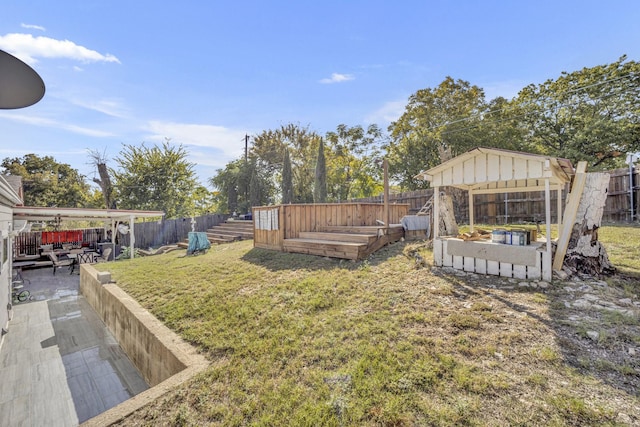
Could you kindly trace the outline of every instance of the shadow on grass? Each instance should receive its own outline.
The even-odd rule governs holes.
[[[293,270],[303,269],[312,271],[321,270],[330,270],[336,268],[341,268],[349,270],[356,270],[366,265],[373,266],[383,263],[391,258],[402,254],[405,244],[404,242],[396,242],[388,245],[375,252],[365,259],[358,261],[295,253],[281,252],[273,250],[254,248],[241,257],[242,260],[268,269],[272,271]]]
[[[615,304],[626,296],[622,288],[615,286],[602,286],[602,281],[595,279],[587,279],[576,282],[567,282],[555,281],[546,289],[519,286],[519,282],[528,282],[525,280],[510,282],[506,279],[495,276],[458,276],[454,273],[440,273],[440,277],[452,286],[454,297],[460,300],[473,300],[477,298],[488,297],[509,308],[532,319],[553,334],[563,363],[582,375],[590,376],[614,388],[636,397],[640,396],[640,362],[634,355],[640,344],[640,320],[635,316],[621,315],[615,311],[607,308],[606,304]],[[539,314],[525,295],[542,294],[546,300],[546,304],[549,315]],[[586,294],[588,299],[597,294],[599,304],[595,303],[588,306],[574,304],[575,300],[583,299]],[[628,283],[634,280],[626,276],[617,275],[612,278]],[[587,331],[597,332],[597,338],[589,337]]]

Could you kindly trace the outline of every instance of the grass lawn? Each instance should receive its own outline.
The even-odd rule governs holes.
[[[254,249],[251,240],[214,247],[204,255],[185,257],[183,251],[100,265],[101,269],[111,271],[118,284],[168,326],[194,345],[212,361],[209,370],[122,421],[123,425],[157,424],[164,425],[366,426],[455,425],[620,425],[640,423],[640,399],[634,382],[640,378],[640,356],[614,359],[605,356],[616,348],[640,348],[637,316],[598,316],[598,325],[626,331],[624,336],[609,332],[601,342],[593,343],[585,335],[589,323],[572,324],[563,304],[563,283],[542,289],[495,277],[444,273],[416,263],[416,253],[431,261],[431,251],[421,243],[398,243],[388,246],[361,263]],[[639,300],[640,256],[640,227],[603,227],[600,234],[614,262],[627,277],[619,283],[611,279],[610,290],[618,296]],[[590,344],[597,352],[583,355],[574,343]]]

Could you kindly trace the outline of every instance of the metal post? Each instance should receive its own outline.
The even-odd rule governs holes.
[[[388,160],[385,158],[383,161],[384,186],[384,215],[385,229],[389,230],[389,193],[388,170]]]
[[[508,193],[504,193],[504,201],[505,209],[504,222],[505,226],[508,222]]]
[[[630,218],[632,223],[634,220],[635,209],[634,208],[634,187],[633,178],[634,162],[633,164],[634,158],[634,154],[630,154],[629,157],[629,169],[630,201]]]
[[[474,202],[473,191],[469,189],[468,194],[469,214],[469,220],[470,232],[474,232]]]
[[[550,195],[550,182],[549,178],[545,178],[545,187],[544,191],[545,197],[545,219],[546,227],[545,225],[546,239],[546,256],[543,261],[543,280],[547,281],[551,281],[552,277],[552,258],[551,235],[551,218]],[[564,224],[565,227],[569,224]]]
[[[129,219],[129,223],[130,243],[130,259],[134,259],[135,251],[135,239],[134,226],[135,218],[132,214]]]

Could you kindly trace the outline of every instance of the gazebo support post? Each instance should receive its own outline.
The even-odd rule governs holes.
[[[384,211],[383,215],[385,226],[385,230],[386,230],[385,234],[389,234],[389,192],[388,169],[388,160],[385,158],[383,161],[383,173],[384,187],[383,191],[384,203]]]
[[[130,259],[134,259],[135,240],[134,227],[134,220],[135,218],[132,214],[129,219],[129,223],[130,243]]]
[[[552,260],[551,237],[551,229],[550,186],[550,182],[549,178],[545,178],[545,206],[546,228],[546,254],[543,258],[542,272],[543,280],[551,282],[552,278]]]
[[[558,235],[562,234],[561,233],[562,223],[562,202],[561,198],[562,194],[562,187],[558,185],[557,194],[557,217],[558,231]]]
[[[439,187],[434,187],[433,212],[433,238],[434,242],[438,237],[439,235],[440,211],[440,206]]]
[[[469,207],[469,217],[470,233],[474,232],[474,201],[473,192],[474,191],[470,190],[469,189],[468,194],[469,202],[468,200]]]

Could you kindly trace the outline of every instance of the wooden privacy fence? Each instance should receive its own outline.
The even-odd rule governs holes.
[[[20,233],[15,239],[14,246],[16,256],[31,256],[40,254],[41,245],[51,245],[55,249],[61,249],[64,245],[85,246],[95,248],[98,242],[104,240],[104,229],[100,228],[90,228],[77,230],[24,232]]]
[[[192,229],[191,218],[180,218],[157,221],[136,223],[134,227],[135,241],[135,246],[139,248],[159,247],[165,245],[174,244],[187,238]],[[194,230],[201,232],[220,224],[226,220],[229,216],[220,214],[212,214],[208,215],[195,217]],[[130,245],[130,234],[123,235],[118,233],[118,239],[115,252],[120,253],[120,247]]]
[[[299,204],[279,205],[253,208],[254,230],[254,247],[282,250],[284,239],[299,238],[300,232],[315,231],[324,226],[371,226],[380,225],[376,222],[384,219],[384,205],[376,203],[331,203],[327,204]],[[398,224],[403,216],[408,213],[408,204],[394,204],[389,206],[389,223]]]
[[[89,229],[34,232],[22,232],[15,238],[15,255],[38,255],[42,244],[53,244],[56,249],[68,244],[82,246],[96,247],[101,242],[111,241],[110,233],[105,233],[104,228],[93,228]],[[189,233],[192,229],[191,218],[180,218],[168,220],[136,223],[134,227],[135,241],[135,246],[139,248],[157,247],[170,244],[174,244],[187,238]],[[204,231],[225,221],[229,215],[211,214],[194,218],[195,222],[194,227],[196,231]],[[123,235],[117,232],[116,241],[116,255],[120,253],[121,246],[130,246],[130,234]]]
[[[528,192],[524,193],[513,193],[476,195],[474,199],[474,210],[476,223],[493,224],[518,223],[543,221],[545,217],[545,204],[543,192]],[[623,222],[631,220],[631,205],[630,190],[632,186],[628,169],[617,169],[608,172],[610,177],[607,199],[603,214],[603,222]],[[409,205],[410,213],[416,213],[433,195],[433,189],[425,189],[413,191],[391,194],[389,198],[390,203],[405,203]],[[456,219],[460,223],[469,223],[467,191],[453,189],[453,195]],[[640,170],[636,169],[632,173],[633,183],[633,194],[634,220],[640,219]],[[557,191],[551,191],[551,222],[557,222]],[[353,200],[349,203],[355,202],[382,203],[382,195],[374,197]],[[566,187],[561,196],[564,202],[567,195]]]

